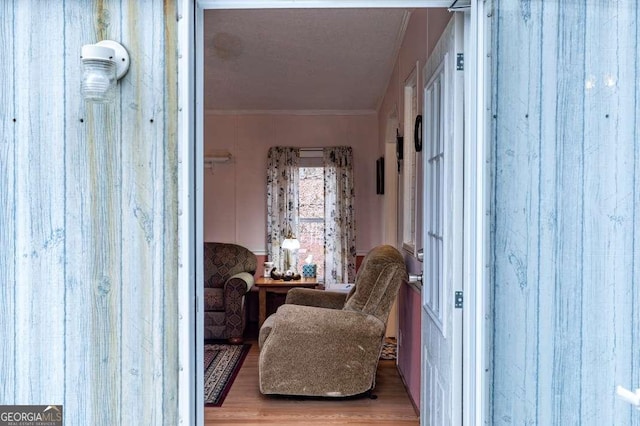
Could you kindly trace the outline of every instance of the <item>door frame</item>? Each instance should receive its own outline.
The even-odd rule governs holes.
[[[488,95],[490,86],[490,61],[489,50],[492,0],[472,0],[470,13],[465,14],[464,44],[465,48],[465,117],[464,172],[464,196],[463,287],[464,299],[463,334],[463,367],[463,426],[487,424],[489,420],[489,369],[491,345],[487,334],[490,326],[487,313],[490,309],[489,272],[490,178],[489,167],[490,159],[489,144],[491,128],[489,124],[490,99]]]
[[[178,404],[179,422],[183,424],[204,425],[203,316],[203,290],[196,284],[202,281],[203,271],[202,247],[203,243],[203,77],[197,70],[203,68],[202,25],[204,9],[350,8],[448,8],[454,0],[193,0],[177,0],[178,38],[177,52],[178,90],[178,186],[179,190],[178,227],[179,260],[178,269],[178,329],[179,341]],[[465,182],[465,271],[464,275],[465,313],[463,321],[463,407],[462,420],[464,425],[482,424],[488,411],[488,383],[484,371],[488,349],[484,316],[488,306],[486,283],[489,268],[485,266],[487,250],[488,221],[485,215],[488,207],[489,176],[486,170],[487,144],[485,104],[487,100],[485,79],[488,73],[485,55],[485,23],[484,0],[471,0],[469,23],[470,30],[465,42],[465,64],[468,87],[467,112],[468,146],[465,152],[465,176],[475,176],[474,182]]]

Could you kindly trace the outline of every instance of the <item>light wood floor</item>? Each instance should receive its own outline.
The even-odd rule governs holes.
[[[257,342],[251,340],[252,347],[230,391],[221,407],[205,407],[205,425],[336,425],[346,424],[351,425],[418,425],[419,420],[398,373],[394,361],[381,361],[378,368],[378,374],[374,394],[379,397],[374,400],[367,397],[349,400],[320,399],[322,400],[266,396],[259,393],[258,378],[258,357],[259,351]]]

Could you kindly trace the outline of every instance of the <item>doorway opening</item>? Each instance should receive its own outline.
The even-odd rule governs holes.
[[[195,273],[194,294],[198,294],[198,283],[202,277],[202,246],[206,233],[204,206],[206,187],[203,183],[202,166],[206,141],[207,118],[214,115],[219,122],[232,117],[235,125],[227,127],[217,125],[215,131],[221,130],[236,138],[242,133],[249,130],[239,112],[251,112],[254,119],[263,123],[264,128],[273,128],[273,122],[281,118],[277,114],[267,113],[263,110],[238,106],[228,112],[217,111],[213,113],[203,111],[208,96],[205,92],[206,83],[203,76],[198,74],[198,70],[204,69],[205,51],[199,50],[193,55],[196,59],[195,96],[195,105],[201,106],[192,113],[195,118],[195,131],[194,164],[196,172],[195,177],[195,202],[194,213],[196,228],[194,232]],[[205,8],[222,9],[233,9],[234,5],[230,2],[201,1],[196,3],[195,23],[196,45],[207,49],[203,26],[206,16]],[[214,55],[228,62],[231,58],[236,57],[244,52],[242,45],[230,34],[220,35],[214,41],[212,49]],[[202,371],[201,354],[201,320],[194,314],[196,329],[192,346],[195,355],[194,359],[196,376],[201,376]],[[199,378],[196,384],[196,398],[191,398],[195,406],[194,419],[203,419],[200,391],[201,383]],[[283,1],[285,2],[270,2],[264,8],[281,8],[294,7],[295,2]],[[219,174],[213,173],[216,178],[215,188],[226,190],[219,180],[226,173],[232,173],[219,166]],[[378,2],[376,6],[410,7],[415,6],[414,2],[409,2],[405,5],[397,2]],[[244,150],[244,154],[260,156],[258,150],[252,151],[251,145],[243,147],[235,144],[234,149]],[[295,115],[302,122],[309,121],[309,109],[303,113]],[[326,6],[336,8],[345,7],[343,2],[326,2]],[[367,110],[359,110],[354,114],[364,117],[372,111]],[[238,182],[244,177],[238,175],[237,170],[232,174],[234,182]],[[435,1],[433,5],[439,7],[447,6],[449,2]],[[233,208],[237,218],[242,213],[236,203]],[[330,114],[324,115],[324,118],[336,118],[336,109]],[[237,239],[240,232],[236,223],[233,238]],[[382,241],[383,225],[379,222],[380,241]],[[248,173],[260,174],[260,170],[253,170]],[[196,298],[198,305],[202,304],[202,298]],[[384,141],[380,152],[385,153]],[[373,111],[378,112],[378,106]],[[260,232],[255,230],[255,236]],[[284,111],[292,112],[292,110],[279,110]],[[234,193],[233,198],[238,198]],[[201,306],[198,312],[202,312]]]

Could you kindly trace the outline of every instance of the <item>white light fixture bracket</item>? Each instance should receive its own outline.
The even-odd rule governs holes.
[[[127,50],[119,43],[115,41],[109,40],[104,40],[97,43],[96,46],[100,46],[109,48],[114,50],[115,55],[111,59],[116,65],[116,77],[119,81],[128,71],[130,62],[130,58]]]

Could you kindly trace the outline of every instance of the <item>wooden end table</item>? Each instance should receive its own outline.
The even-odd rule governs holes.
[[[292,288],[316,288],[319,284],[316,278],[303,278],[299,280],[292,280],[288,281],[271,279],[271,278],[260,277],[255,280],[255,284],[259,290],[259,329],[266,319],[266,305],[267,293],[276,293],[283,294],[288,292]]]

